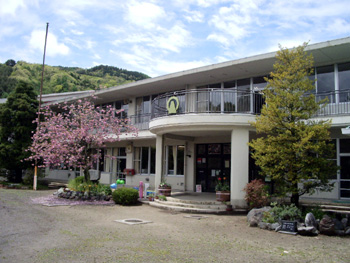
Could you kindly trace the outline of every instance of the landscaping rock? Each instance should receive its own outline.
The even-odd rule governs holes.
[[[311,213],[307,213],[305,219],[305,226],[308,227],[313,227],[317,229],[318,225],[316,220],[313,214],[310,212]]]
[[[261,229],[268,229],[268,223],[262,222],[262,221],[258,223],[258,227]]]
[[[318,234],[318,229],[317,231],[316,227],[312,226],[308,226],[304,227],[298,227],[298,234],[304,236],[317,236]]]
[[[344,229],[348,227],[348,218],[343,218],[341,221],[342,225],[343,223]]]
[[[263,213],[271,210],[271,207],[264,207],[262,208],[257,209],[253,209],[248,213],[247,217],[248,225],[251,227],[257,227],[261,221],[263,216]]]
[[[335,228],[335,224],[332,218],[331,219],[328,215],[324,215],[324,216],[320,222],[319,229],[320,233],[326,235],[333,236],[331,235],[336,235]]]
[[[345,228],[342,222],[337,219],[333,219],[333,221],[335,225],[335,230],[344,230]]]
[[[345,236],[345,231],[343,230],[335,230],[335,234],[338,236]]]
[[[344,231],[345,233],[345,235],[350,235],[350,227],[346,227]]]
[[[278,223],[273,223],[268,225],[269,230],[276,230],[279,226],[280,228],[280,224]]]
[[[59,190],[58,188],[57,194],[62,194],[64,192],[64,188],[60,188]]]

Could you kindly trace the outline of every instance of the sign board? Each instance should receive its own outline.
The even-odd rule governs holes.
[[[202,192],[202,188],[200,184],[198,185],[196,185],[196,192]]]
[[[282,223],[281,228],[279,232],[285,233],[296,234],[297,232],[297,222],[295,221],[286,221],[282,220]]]

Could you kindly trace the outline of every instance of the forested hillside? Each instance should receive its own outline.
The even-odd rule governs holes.
[[[45,65],[45,69],[43,90],[43,94],[75,91],[92,90],[97,90],[123,84],[130,82],[149,78],[149,76],[139,72],[130,71],[111,66],[100,65],[89,69],[84,69],[76,67],[71,67],[51,66]],[[6,98],[10,92],[14,89],[18,80],[22,80],[29,83],[33,84],[36,93],[39,94],[42,70],[42,65],[29,63],[22,61],[14,62],[16,61],[10,59],[3,64],[0,63],[0,98]]]

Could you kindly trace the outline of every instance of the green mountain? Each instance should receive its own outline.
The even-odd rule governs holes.
[[[43,87],[43,94],[77,91],[90,90],[98,90],[131,82],[148,78],[150,77],[140,72],[130,71],[111,66],[100,65],[89,69],[84,69],[76,67],[71,67],[51,66],[45,65],[45,69]],[[39,94],[40,88],[42,69],[42,64],[37,64],[29,63],[22,61],[15,62],[14,60],[9,60],[2,64],[0,62],[0,98],[6,98],[11,91],[13,91],[18,80],[22,80],[33,85],[36,93]]]

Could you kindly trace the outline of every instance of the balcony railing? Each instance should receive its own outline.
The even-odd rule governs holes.
[[[140,130],[145,130],[149,129],[149,123],[151,118],[151,114],[149,113],[145,114],[142,114],[130,116],[131,123],[132,125]]]
[[[168,93],[156,97],[152,102],[152,113],[130,116],[131,123],[140,130],[144,130],[148,129],[150,120],[154,118],[172,115],[187,114],[195,113],[196,114],[203,113],[240,114],[260,115],[262,106],[266,103],[263,96],[259,91],[253,92],[249,92],[232,89],[199,89],[197,90],[185,90]],[[316,100],[320,101],[328,97],[328,103],[318,111],[315,117],[322,116],[333,116],[350,114],[350,90],[345,91],[339,91],[326,93],[316,94]],[[176,113],[168,113],[167,104],[170,98],[176,97],[178,101],[178,105],[173,105],[176,109]]]
[[[233,113],[256,114],[260,114],[262,105],[264,104],[264,100],[262,94],[258,92],[249,92],[236,90],[208,89],[200,89],[196,90],[180,91],[164,94],[157,97],[152,101],[152,119],[155,118],[169,115],[167,108],[167,102],[172,97],[176,97],[179,105],[174,105],[177,109],[175,114],[205,113]]]

